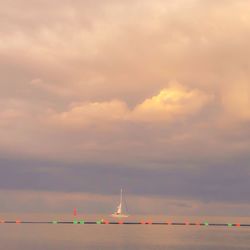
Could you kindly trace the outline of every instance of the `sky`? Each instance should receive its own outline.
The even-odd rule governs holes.
[[[127,0],[53,0],[0,0],[0,195],[1,201],[0,212],[51,211],[67,211],[76,205],[85,212],[108,212],[116,207],[120,186],[125,189],[129,205],[134,213],[161,213],[250,215],[250,79],[249,53],[250,49],[250,2],[246,0]]]

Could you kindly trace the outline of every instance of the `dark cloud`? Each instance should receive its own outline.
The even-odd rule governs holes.
[[[15,161],[5,160],[1,160],[0,172],[0,188],[8,190],[27,190],[67,192],[81,192],[106,195],[115,195],[121,186],[125,188],[128,195],[138,195],[161,196],[171,198],[198,200],[205,202],[250,202],[248,193],[249,187],[249,177],[250,173],[248,167],[249,159],[236,159],[227,165],[219,164],[212,166],[209,163],[201,168],[189,166],[186,168],[181,167],[170,169],[149,169],[127,168],[123,166],[108,166],[63,164],[58,162],[51,162],[24,160]]]

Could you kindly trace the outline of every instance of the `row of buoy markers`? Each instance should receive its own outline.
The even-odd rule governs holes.
[[[163,222],[141,221],[130,222],[124,221],[111,221],[105,220],[101,219],[103,220],[93,221],[76,220],[70,221],[55,221],[57,220],[51,221],[22,221],[18,220],[8,221],[0,220],[0,224],[65,224],[86,225],[159,225],[180,226],[213,226],[220,227],[218,226],[225,227],[250,227],[250,224],[230,223],[211,223],[205,222],[201,223],[197,222],[172,222],[166,221],[168,222]]]

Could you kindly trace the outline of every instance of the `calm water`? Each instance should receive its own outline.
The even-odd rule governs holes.
[[[52,249],[57,250],[88,249],[92,250],[107,249],[142,249],[146,250],[165,249],[171,249],[175,250],[186,249],[203,249],[207,250],[214,249],[250,249],[250,228],[205,227],[189,226],[173,226],[127,225],[34,225],[30,225],[0,224],[0,249],[17,250],[15,249],[36,250]],[[205,218],[212,222],[247,222],[245,218],[234,218],[228,221],[228,218]],[[190,221],[204,221],[203,218],[191,218]],[[185,218],[170,218],[173,220],[183,221]],[[162,220],[166,218],[156,218],[152,217],[149,219]],[[42,216],[38,217],[42,220]],[[142,219],[140,218],[132,218],[135,219]]]

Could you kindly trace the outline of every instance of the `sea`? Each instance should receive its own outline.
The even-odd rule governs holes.
[[[142,250],[159,250],[163,249],[178,250],[210,250],[214,249],[223,250],[250,250],[250,228],[246,227],[224,227],[202,226],[194,226],[154,225],[102,225],[46,224],[8,224],[0,223],[0,250],[7,250],[80,250],[84,249],[95,250],[104,250],[108,249],[127,250],[137,249]],[[153,215],[130,216],[126,221],[147,221],[158,222],[162,221],[181,222],[191,222],[226,223],[250,223],[250,218],[238,217],[203,217],[195,216],[191,217],[187,216],[151,216]],[[88,221],[109,220],[115,220],[108,216],[96,215],[84,215],[75,217],[61,214],[27,214],[23,214],[18,216],[13,214],[0,214],[0,220],[41,221],[71,221],[75,219]]]

